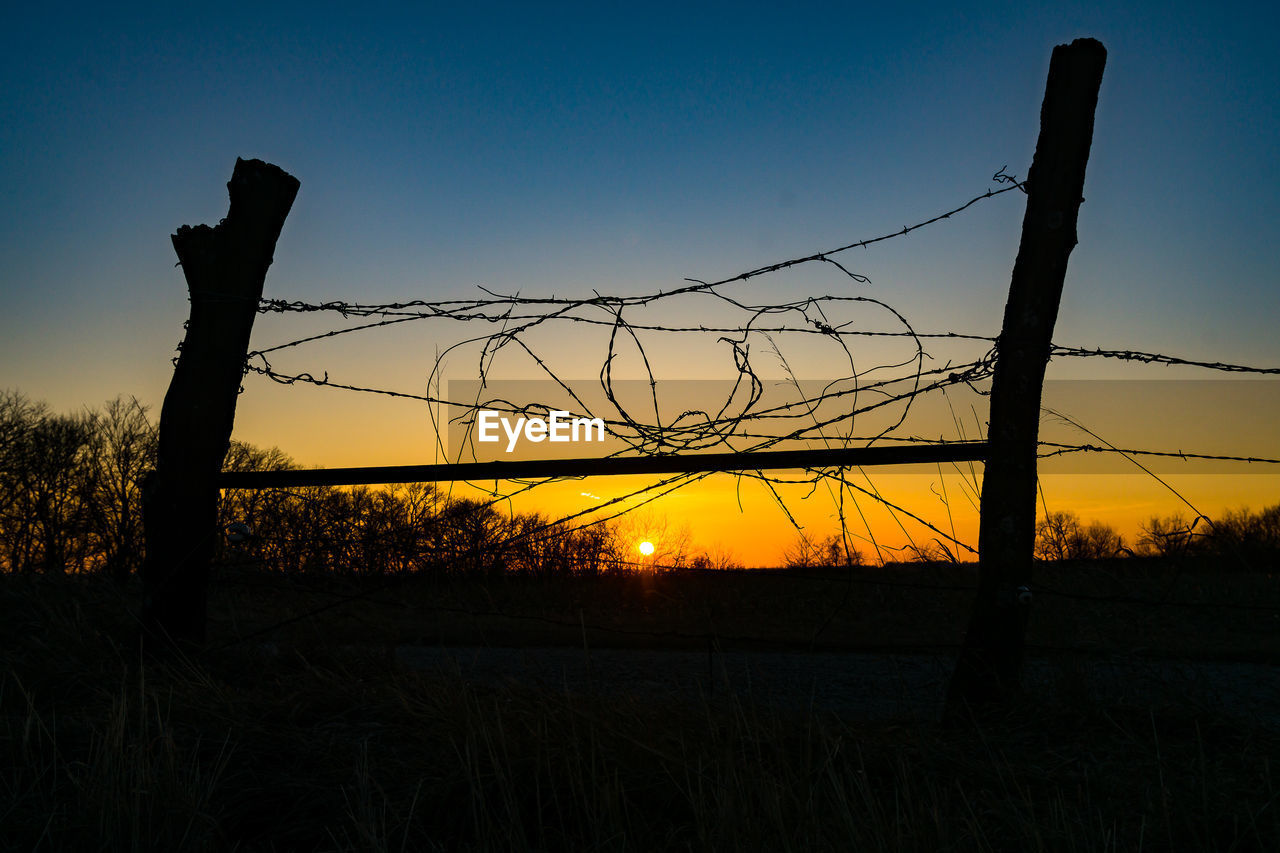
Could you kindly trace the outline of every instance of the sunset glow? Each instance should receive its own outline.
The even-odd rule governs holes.
[[[1012,191],[907,235],[836,255],[844,265],[779,263],[900,231],[1005,184],[991,180],[999,168],[1025,179],[1035,143],[1050,49],[1081,34],[1099,37],[1111,56],[1099,100],[1079,224],[1053,340],[1067,346],[1170,354],[1201,363],[1280,365],[1275,225],[1277,117],[1270,88],[1249,82],[1277,79],[1277,55],[1250,19],[1193,7],[1119,13],[1107,7],[1019,11],[1015,37],[989,42],[994,22],[941,4],[911,14],[828,12],[816,31],[809,15],[758,6],[733,17],[692,15],[673,31],[657,15],[616,27],[608,11],[546,12],[501,28],[462,10],[297,27],[283,12],[217,24],[193,10],[126,24],[106,16],[73,31],[31,9],[20,13],[5,75],[12,115],[3,160],[16,217],[0,237],[0,278],[11,300],[0,318],[0,356],[8,386],[65,413],[133,396],[157,419],[190,303],[168,236],[184,224],[216,223],[227,213],[225,183],[237,155],[273,161],[302,181],[266,279],[264,298],[313,304],[485,299],[500,293],[539,299],[638,298],[780,265],[701,294],[628,304],[619,316],[639,329],[633,339],[603,315],[571,324],[536,323],[499,346],[483,337],[520,324],[431,317],[345,333],[381,316],[263,312],[252,329],[253,366],[325,384],[244,375],[233,437],[282,451],[304,468],[420,464],[452,460],[449,436],[428,398],[455,380],[565,380],[577,393],[631,380],[662,395],[687,380],[859,382],[982,360],[999,330],[1026,204]],[[798,528],[819,539],[845,525],[859,548],[884,560],[937,540],[976,547],[976,508],[982,465],[848,471],[844,485],[794,472],[696,477],[658,496],[631,496],[659,478],[600,476],[527,488],[518,482],[439,483],[447,494],[552,518],[636,508],[690,525],[691,550],[720,548],[742,559],[774,565]],[[1226,375],[1201,368],[1054,355],[1048,380],[1207,380],[1207,385],[1157,401],[1136,395],[1082,416],[1078,395],[1061,408],[1098,438],[1044,415],[1042,430],[1067,443],[1278,458],[1274,384],[1257,380],[1258,393],[1220,395],[1208,388]],[[1071,510],[1134,537],[1151,516],[1263,507],[1280,501],[1280,465],[1225,462],[1210,472],[1186,463],[1151,478],[1136,466],[1095,474],[1063,473],[1044,463],[1042,511]],[[597,422],[556,419],[565,401],[516,419],[486,418],[481,447],[497,455],[602,457]],[[980,439],[987,425],[987,398],[955,395],[939,402],[942,419],[906,420],[890,440]],[[649,399],[598,411],[606,421],[669,426],[687,410],[717,416],[724,399],[673,400],[659,419]],[[811,447],[838,446],[881,434],[901,410],[887,407],[877,416],[813,430]],[[1222,184],[1214,167],[1224,150],[1248,181]],[[686,451],[655,432],[628,453]],[[1218,67],[1229,45],[1231,86],[1203,69]],[[737,306],[799,305],[754,317]],[[278,31],[292,32],[287,63],[278,57]],[[926,335],[918,352],[899,319]],[[759,331],[787,322],[802,334]],[[802,303],[830,295],[819,311]]]

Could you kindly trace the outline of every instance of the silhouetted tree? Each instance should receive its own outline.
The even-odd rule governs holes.
[[[1180,514],[1175,514],[1165,517],[1152,517],[1147,523],[1140,526],[1142,534],[1137,543],[1136,553],[1143,556],[1180,557],[1188,555],[1192,549],[1196,534],[1194,529],[1197,525],[1190,523]]]
[[[703,550],[690,561],[690,568],[702,570],[730,570],[743,568],[741,562],[729,551],[721,547],[716,547]]]
[[[1255,514],[1246,509],[1229,511],[1212,523],[1205,536],[1193,539],[1187,545],[1194,551],[1210,551],[1242,560],[1254,568],[1273,565],[1280,554],[1280,505],[1274,505]],[[1260,561],[1260,566],[1251,565]]]
[[[14,412],[19,419],[8,432],[5,465],[5,483],[9,496],[5,522],[10,570],[23,571],[40,570],[59,573],[84,566],[89,552],[89,503],[92,480],[89,468],[88,452],[93,430],[92,419],[84,415],[53,415],[42,405],[32,407],[19,404]]]
[[[92,530],[96,560],[103,570],[117,579],[126,578],[140,566],[142,557],[141,483],[143,477],[154,465],[157,434],[156,426],[147,419],[146,409],[135,399],[118,397],[107,403],[102,411],[91,414],[91,432],[88,444],[87,509]]]
[[[1091,522],[1087,527],[1083,526],[1075,513],[1063,511],[1049,513],[1036,525],[1035,556],[1042,560],[1097,560],[1113,558],[1125,553],[1124,539],[1112,527],[1097,521]]]
[[[783,552],[783,565],[788,568],[827,568],[863,565],[864,558],[861,552],[848,541],[847,537],[840,534],[832,534],[820,539],[813,539],[801,531],[794,543]]]
[[[26,571],[35,567],[37,547],[35,524],[26,488],[29,463],[25,457],[28,447],[28,437],[35,424],[49,416],[46,404],[32,402],[19,392],[6,390],[0,394],[0,498],[4,499],[0,511],[0,561],[6,571]]]

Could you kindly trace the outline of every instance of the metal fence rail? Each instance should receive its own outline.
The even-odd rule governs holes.
[[[990,449],[986,442],[960,441],[921,445],[776,451],[715,453],[635,457],[549,459],[415,465],[221,473],[218,483],[221,488],[272,488],[482,480],[651,474],[670,474],[824,468],[900,464],[924,464],[984,461]]]

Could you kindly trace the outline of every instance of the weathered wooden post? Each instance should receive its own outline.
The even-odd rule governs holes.
[[[205,636],[206,588],[217,527],[218,478],[229,443],[251,330],[278,237],[300,185],[298,180],[278,167],[258,160],[237,160],[228,188],[230,197],[229,215],[216,226],[183,226],[171,237],[188,285],[191,307],[184,340],[161,411],[157,466],[144,485],[143,504],[146,551],[141,573],[144,587],[143,643],[149,649],[202,644]]]
[[[1095,111],[1107,50],[1095,39],[1079,39],[1053,49],[1042,108],[1040,134],[1026,184],[1027,205],[1000,336],[991,392],[988,437],[990,452],[983,479],[979,541],[980,583],[964,643],[950,684],[946,713],[952,719],[970,710],[1001,703],[1018,684],[1024,650],[1034,544],[1038,430],[1043,380],[1070,253],[1077,242],[1077,220],[1091,144]]]

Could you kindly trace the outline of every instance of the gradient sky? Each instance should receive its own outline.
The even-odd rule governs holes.
[[[303,184],[280,241],[264,293],[288,299],[374,301],[475,295],[477,285],[529,295],[635,294],[674,287],[686,276],[709,279],[899,229],[984,192],[999,167],[1024,177],[1034,148],[1048,58],[1053,45],[1092,35],[1109,49],[1079,230],[1055,338],[1060,343],[1152,350],[1200,359],[1280,366],[1280,262],[1276,28],[1263,4],[987,4],[969,10],[952,3],[863,10],[853,5],[738,4],[432,5],[411,11],[374,4],[117,8],[67,6],[10,10],[0,53],[0,222],[0,356],[4,384],[66,411],[126,393],[159,409],[188,302],[168,236],[182,224],[215,223],[226,213],[225,185],[237,156],[263,158],[295,174]],[[1017,243],[1023,200],[1011,192],[956,220],[848,258],[872,283],[857,291],[890,301],[921,329],[996,334]],[[306,465],[430,462],[422,411],[332,390],[287,388],[250,376],[240,406],[236,436],[285,449]],[[281,365],[341,380],[422,393],[435,351],[459,333],[439,326],[303,351]],[[1049,487],[1056,502],[1130,527],[1155,504],[1115,479]],[[1253,475],[1195,487],[1208,509],[1276,501],[1280,477]],[[741,291],[758,300],[855,291],[853,283],[824,272],[758,281]],[[758,551],[787,532],[784,518],[755,496],[741,524],[719,532]],[[659,375],[725,376],[724,363],[676,348],[664,353]],[[261,318],[254,343],[263,346],[316,327],[296,318]],[[1051,377],[1115,377],[1116,368],[1091,361],[1050,365]],[[729,480],[686,499],[713,512],[735,488]],[[594,375],[602,352],[595,349],[577,376]],[[1161,369],[1147,378],[1202,378]]]

